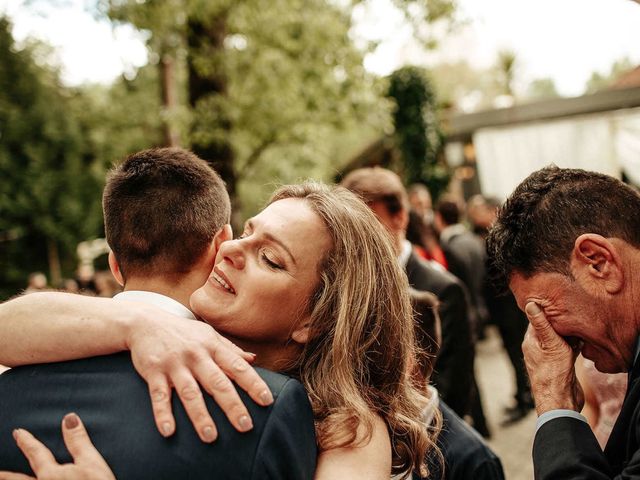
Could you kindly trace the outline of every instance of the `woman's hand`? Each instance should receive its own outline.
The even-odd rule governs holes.
[[[253,361],[254,355],[244,352],[205,323],[196,321],[174,320],[165,321],[154,316],[133,323],[127,341],[135,368],[148,383],[156,425],[162,435],[169,436],[175,431],[175,423],[171,408],[171,388],[175,389],[200,437],[204,442],[213,442],[217,437],[217,430],[205,404],[199,384],[212,396],[236,429],[242,432],[250,430],[253,426],[248,412],[231,381],[231,378],[260,405],[267,406],[273,402],[272,394],[266,384],[249,364],[247,360]]]
[[[26,430],[20,429],[14,431],[14,437],[18,446],[28,460],[36,478],[25,474],[0,471],[0,480],[24,480],[28,479],[49,480],[115,480],[115,477],[104,459],[93,445],[82,422],[76,414],[70,413],[64,417],[62,424],[62,432],[65,444],[75,463],[59,465],[50,450]]]

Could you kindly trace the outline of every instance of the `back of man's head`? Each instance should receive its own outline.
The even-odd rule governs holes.
[[[207,163],[189,151],[177,148],[157,148],[141,151],[128,157],[109,173],[103,196],[103,205],[106,237],[124,277],[161,275],[178,277],[187,274],[208,248],[215,234],[230,220],[230,201],[223,181]]]
[[[438,203],[436,208],[437,212],[445,225],[447,226],[456,224],[460,222],[460,209],[458,203],[454,199],[450,198],[442,198]]]
[[[341,181],[341,185],[360,196],[365,202],[369,204],[373,202],[382,202],[385,206],[390,214],[396,214],[403,210],[408,210],[408,196],[404,186],[398,175],[391,171],[380,167],[368,167],[354,170],[345,176],[345,178]]]
[[[503,284],[516,271],[526,276],[541,272],[554,272],[570,275],[570,256],[577,238],[584,233],[595,233],[607,238],[618,238],[640,249],[640,194],[628,185],[608,175],[576,169],[567,169],[550,166],[533,173],[516,188],[499,212],[498,217],[487,239],[487,245],[490,261],[490,271],[495,280]]]

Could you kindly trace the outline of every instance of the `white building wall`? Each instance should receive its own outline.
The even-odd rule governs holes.
[[[619,178],[623,170],[636,184],[640,185],[640,108],[604,113],[508,126],[479,129],[473,136],[479,178],[482,193],[505,199],[517,185],[532,172],[552,163],[560,167],[580,168],[605,173]]]

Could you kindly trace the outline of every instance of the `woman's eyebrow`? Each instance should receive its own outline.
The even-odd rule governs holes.
[[[294,256],[290,250],[284,242],[280,239],[269,232],[261,232],[261,235],[265,238],[270,242],[274,243],[281,247],[287,254],[294,265],[296,265],[296,261]],[[248,227],[250,231],[254,231],[254,223],[253,219],[250,219],[246,222],[245,229]]]

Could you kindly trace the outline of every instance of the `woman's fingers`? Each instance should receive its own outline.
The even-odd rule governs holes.
[[[29,432],[23,429],[16,429],[13,433],[14,438],[19,448],[27,459],[34,473],[38,476],[46,469],[56,465],[57,463],[53,455],[47,447],[38,440]]]
[[[240,388],[248,393],[253,400],[260,405],[267,406],[273,403],[273,397],[271,391],[263,380],[258,374],[253,367],[250,366],[247,361],[225,346],[220,348],[220,344],[214,344],[210,349],[213,360],[225,374],[235,381]],[[226,384],[222,381],[219,386],[226,388]],[[218,380],[214,372],[213,380]],[[228,417],[230,412],[224,410]],[[213,394],[208,388],[206,388],[209,392]],[[219,335],[218,338],[225,338]]]
[[[171,388],[165,375],[160,372],[156,372],[146,379],[148,383],[149,391],[151,399],[152,409],[158,430],[165,437],[171,436],[175,431],[175,420],[172,413],[171,396]]]
[[[106,466],[106,463],[91,441],[84,425],[78,415],[74,413],[69,413],[63,418],[62,427],[63,438],[66,446],[73,459],[75,464],[98,465],[102,465]]]
[[[215,425],[206,406],[200,387],[189,370],[184,368],[178,368],[171,376],[173,384],[189,418],[194,426],[201,440],[208,443],[213,442],[217,437],[217,430]]]
[[[248,362],[251,363],[255,360],[256,354],[249,352],[247,352],[242,349],[225,337],[217,333],[217,338],[225,345],[231,349],[232,351],[240,356]]]
[[[245,432],[253,428],[253,424],[251,418],[247,409],[229,378],[213,361],[209,360],[208,362],[201,361],[197,362],[194,368],[194,373],[198,381],[209,394],[213,397],[215,401],[220,407],[236,430],[241,432]],[[239,359],[238,360],[246,364],[245,360]]]

